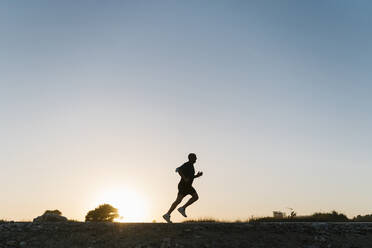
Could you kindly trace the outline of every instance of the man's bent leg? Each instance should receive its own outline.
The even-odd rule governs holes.
[[[192,198],[189,199],[184,206],[182,206],[183,209],[187,209],[185,208],[187,207],[199,199],[199,197],[197,193],[195,191],[192,195]]]
[[[170,215],[177,206],[180,202],[181,203],[182,200],[185,196],[186,195],[178,194],[176,199],[171,206],[167,213],[168,214]]]

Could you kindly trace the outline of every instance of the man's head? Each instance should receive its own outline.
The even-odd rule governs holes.
[[[197,159],[196,154],[192,153],[191,152],[188,156],[189,161],[193,163],[195,163]]]

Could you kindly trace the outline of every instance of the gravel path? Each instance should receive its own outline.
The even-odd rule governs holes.
[[[153,248],[158,247],[164,248],[175,247],[237,247],[300,248],[372,248],[372,223],[259,223],[255,224],[241,223],[177,223],[173,224],[157,223],[95,223],[73,222],[47,223],[17,222],[5,222],[0,224],[0,248],[21,247],[40,248],[45,247],[62,248],[86,247],[84,248],[113,247]]]

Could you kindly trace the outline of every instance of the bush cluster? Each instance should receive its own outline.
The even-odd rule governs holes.
[[[119,217],[118,210],[109,204],[104,204],[100,205],[96,208],[95,209],[88,212],[85,218],[85,221],[98,222],[113,222],[114,220],[115,219]]]

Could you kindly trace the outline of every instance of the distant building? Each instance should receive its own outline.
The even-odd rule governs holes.
[[[278,211],[273,211],[273,216],[274,218],[278,218],[278,219],[286,217],[286,214],[284,212]]]

